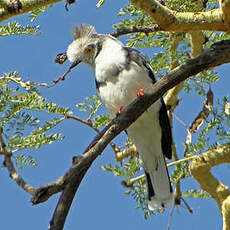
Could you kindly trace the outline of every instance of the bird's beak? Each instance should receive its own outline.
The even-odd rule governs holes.
[[[70,70],[77,66],[80,62],[81,64],[81,60],[79,59],[78,59],[74,61],[69,68]]]

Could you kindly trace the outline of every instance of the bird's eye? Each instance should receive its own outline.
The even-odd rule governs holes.
[[[92,54],[94,50],[94,46],[93,45],[89,45],[85,48],[84,52],[88,55]]]

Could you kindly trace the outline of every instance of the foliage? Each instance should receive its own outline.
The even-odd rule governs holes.
[[[18,169],[22,170],[24,165],[28,165],[32,167],[36,167],[37,165],[33,157],[31,156],[26,156],[22,154],[23,155],[17,155],[15,159],[15,162],[18,168]]]
[[[6,143],[6,148],[8,152],[16,153],[25,149],[38,148],[46,144],[50,144],[57,140],[64,138],[60,133],[51,133],[50,131],[66,118],[63,116],[70,113],[68,108],[56,106],[56,104],[47,102],[46,99],[41,96],[35,84],[28,81],[23,81],[17,72],[11,72],[0,77],[0,126],[2,130],[1,134],[4,135]],[[24,163],[31,166],[36,166],[36,164],[31,156],[25,156],[24,153],[16,156],[15,160],[19,168],[21,168]],[[59,115],[59,118],[52,118],[46,121],[40,121],[36,114],[41,112],[50,113],[50,114]]]
[[[90,120],[92,124],[93,127],[98,129],[99,128],[105,126],[109,123],[110,120],[108,115],[104,114],[100,114],[96,116],[94,115],[98,114],[98,111],[102,104],[98,95],[93,95],[93,96],[85,98],[86,102],[83,102],[76,105],[77,109],[78,107],[80,111],[86,113],[88,117],[87,120]]]
[[[24,26],[26,27],[21,26],[18,22],[10,22],[5,25],[4,26],[0,25],[0,36],[20,35],[23,34],[35,35],[39,35],[40,34],[39,30],[39,26]]]
[[[32,22],[41,14],[45,12],[45,11],[53,6],[53,4],[51,4],[49,5],[40,7],[35,9],[30,12],[30,14],[31,22]]]
[[[98,8],[102,6],[106,1],[107,0],[99,0],[97,4],[96,3],[96,7],[98,7]]]
[[[202,190],[194,189],[190,190],[189,190],[183,193],[183,197],[192,198],[211,198],[211,196],[206,192]]]

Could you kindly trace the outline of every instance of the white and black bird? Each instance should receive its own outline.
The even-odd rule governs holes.
[[[73,67],[82,62],[90,65],[94,69],[96,86],[99,95],[109,114],[113,117],[124,107],[131,103],[137,96],[143,93],[151,93],[153,85],[156,81],[151,67],[147,62],[142,54],[134,49],[126,47],[118,40],[110,35],[102,34],[97,34],[93,26],[85,24],[74,27],[73,34],[74,41],[68,47],[67,52],[67,56]],[[162,208],[173,205],[173,193],[164,156],[171,160],[172,154],[172,137],[170,124],[165,104],[162,98],[158,100],[133,123],[127,130],[128,136],[136,146],[143,162],[143,166],[146,176],[148,195],[148,206],[150,210]]]

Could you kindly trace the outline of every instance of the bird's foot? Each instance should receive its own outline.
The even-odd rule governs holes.
[[[122,105],[119,109],[118,113],[121,113],[123,109],[123,107]]]
[[[137,93],[137,97],[142,96],[140,95],[144,95],[144,91],[143,88],[140,88],[138,92]]]
[[[116,114],[117,115],[121,113],[123,109],[123,106],[121,106]]]

